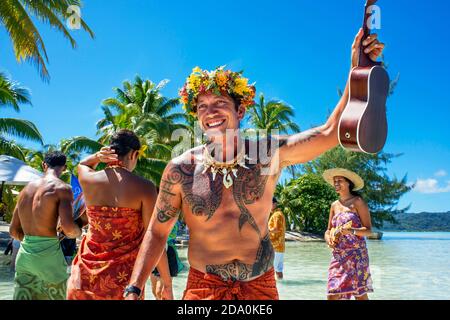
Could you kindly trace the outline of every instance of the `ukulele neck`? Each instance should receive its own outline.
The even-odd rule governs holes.
[[[363,29],[364,34],[362,40],[366,39],[370,34],[371,33],[371,29],[369,28],[370,22],[369,20],[372,18],[372,11],[368,9],[378,1],[376,0],[367,0],[365,5],[363,23],[362,27]],[[381,63],[372,61],[368,55],[364,52],[365,47],[361,44],[360,49],[358,66],[361,67],[369,67],[377,65],[381,65]]]

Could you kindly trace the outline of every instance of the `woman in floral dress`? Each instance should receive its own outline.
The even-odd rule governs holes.
[[[323,175],[325,180],[332,185],[333,185],[340,198],[331,205],[328,228],[325,234],[325,239],[328,245],[332,250],[332,257],[329,269],[327,291],[328,300],[349,299],[353,296],[358,300],[368,300],[368,293],[373,292],[372,283],[369,266],[369,260],[365,237],[371,234],[371,222],[370,213],[367,205],[361,197],[355,192],[363,188],[364,184],[363,180],[355,173],[345,169],[338,168],[325,171]]]

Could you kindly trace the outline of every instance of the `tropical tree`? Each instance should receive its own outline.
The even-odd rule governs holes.
[[[118,130],[124,128],[132,130],[140,137],[144,152],[144,156],[140,158],[136,169],[137,173],[159,184],[162,172],[172,155],[172,149],[178,142],[172,140],[172,133],[177,129],[184,129],[189,130],[189,126],[175,122],[179,120],[185,120],[185,114],[172,112],[179,102],[178,98],[170,99],[162,96],[160,92],[167,82],[167,79],[156,84],[149,80],[144,80],[136,75],[134,82],[124,81],[121,88],[114,88],[115,97],[103,100],[102,107],[104,117],[97,122],[97,134],[100,138],[96,141],[85,137],[76,137],[68,141],[67,150],[82,152],[96,152],[104,145],[108,144],[112,135]]]
[[[273,134],[272,130],[278,130],[279,134],[295,133],[300,132],[300,127],[295,123],[293,119],[295,115],[294,109],[289,105],[279,100],[269,100],[267,103],[264,96],[261,92],[258,102],[249,108],[248,112],[249,116],[249,122],[253,125],[251,129],[246,130],[246,135],[251,136],[256,133],[253,129],[260,130],[267,130],[267,134]],[[293,179],[296,176],[299,169],[299,165],[297,165],[287,167],[287,170]],[[262,132],[263,136],[264,132]]]
[[[396,177],[390,178],[387,174],[387,166],[395,158],[401,156],[401,154],[393,154],[382,152],[375,154],[356,153],[344,150],[340,147],[336,147],[319,157],[315,160],[303,166],[303,172],[310,173],[322,174],[324,170],[336,167],[340,167],[355,171],[365,180],[365,186],[361,193],[363,197],[367,202],[372,216],[372,222],[375,227],[382,227],[384,221],[396,223],[395,215],[403,213],[410,207],[400,208],[396,207],[400,198],[414,187],[407,183],[407,175],[400,179]],[[398,85],[400,77],[400,72],[395,77],[390,83],[388,97],[394,94],[395,89]],[[383,55],[382,60],[383,65],[387,70],[388,66]],[[338,89],[338,95],[342,97],[342,90]]]
[[[77,43],[65,26],[65,21],[75,14],[68,8],[73,5],[81,8],[81,0],[2,0],[0,3],[0,23],[9,35],[12,42],[16,59],[20,62],[26,60],[30,62],[36,66],[41,76],[45,80],[49,80],[49,73],[46,64],[48,61],[48,57],[45,45],[37,27],[33,20],[33,17],[40,22],[47,24],[61,33],[70,43],[73,49],[76,47]],[[93,39],[94,35],[83,19],[79,18],[80,25]]]
[[[10,140],[11,137],[21,138],[42,144],[42,136],[36,127],[32,122],[25,120],[13,118],[0,118],[0,153],[10,155],[23,160],[25,159],[22,147],[14,141]],[[28,89],[11,80],[1,72],[0,74],[0,108],[9,107],[13,108],[16,112],[20,111],[20,104],[31,104],[30,94]]]
[[[361,193],[362,196],[368,204],[372,218],[372,224],[380,229],[385,221],[396,223],[395,215],[406,211],[410,207],[398,208],[399,199],[414,187],[407,183],[407,174],[400,179],[396,177],[389,177],[387,173],[387,167],[399,154],[393,154],[382,152],[375,154],[367,154],[347,151],[340,147],[336,147],[312,161],[301,166],[301,172],[310,175],[316,175],[319,180],[323,172],[328,169],[338,167],[345,168],[356,172],[365,180],[365,186]],[[392,95],[399,81],[399,73],[390,83],[389,95]],[[301,228],[305,223],[300,224],[298,219],[293,219],[294,223]],[[328,215],[327,210],[324,209],[320,216],[324,217]],[[303,209],[300,205],[298,214],[301,215]],[[342,91],[338,89],[338,94],[342,96]],[[284,189],[280,186],[280,192]],[[383,64],[387,69],[387,64]],[[307,225],[312,223],[307,221]]]
[[[83,155],[83,152],[78,150],[74,144],[77,144],[76,139],[63,139],[57,144],[48,144],[44,145],[41,149],[37,150],[31,149],[25,149],[25,156],[27,164],[34,168],[38,170],[42,170],[42,165],[46,153],[54,151],[61,151],[66,155],[67,159],[66,163],[67,169],[61,176],[60,178],[64,181],[68,183],[70,182],[70,177],[72,173],[76,173],[76,166],[80,161]],[[98,142],[96,146],[99,146]]]
[[[256,129],[263,129],[268,131],[268,133],[273,130],[277,130],[281,133],[300,132],[300,127],[293,121],[294,115],[294,109],[289,105],[279,100],[270,100],[266,103],[264,95],[261,92],[258,102],[251,106],[248,111],[252,127]]]
[[[320,177],[314,174],[305,174],[296,179],[292,179],[284,185],[280,184],[277,186],[276,193],[278,203],[286,217],[287,226],[294,226],[295,229],[316,234],[322,234],[327,228],[330,204],[338,198],[334,190]]]
[[[383,226],[384,221],[396,223],[395,215],[405,212],[410,207],[398,208],[398,202],[401,197],[412,189],[412,186],[407,183],[407,174],[400,179],[396,177],[389,177],[387,174],[387,166],[392,160],[400,155],[385,153],[374,154],[357,153],[348,151],[338,147],[327,152],[318,158],[302,166],[305,173],[318,175],[320,178],[324,170],[339,167],[351,170],[359,174],[365,182],[365,186],[360,192],[362,196],[367,203],[371,212],[372,222],[374,226],[379,228]]]

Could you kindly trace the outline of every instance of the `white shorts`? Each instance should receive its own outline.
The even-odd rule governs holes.
[[[274,264],[274,268],[276,272],[283,272],[283,266],[284,253],[279,252],[275,252]]]

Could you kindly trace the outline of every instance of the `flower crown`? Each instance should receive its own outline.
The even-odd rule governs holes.
[[[221,66],[212,71],[203,70],[196,66],[192,71],[191,75],[186,80],[186,82],[179,92],[181,99],[183,109],[192,116],[196,117],[195,107],[197,103],[197,99],[200,94],[211,92],[217,95],[223,95],[227,94],[231,96],[236,97],[245,108],[255,103],[254,100],[256,90],[254,84],[248,84],[248,79],[243,77],[242,76],[242,71],[238,72],[234,72],[230,70],[224,70],[225,66]]]

